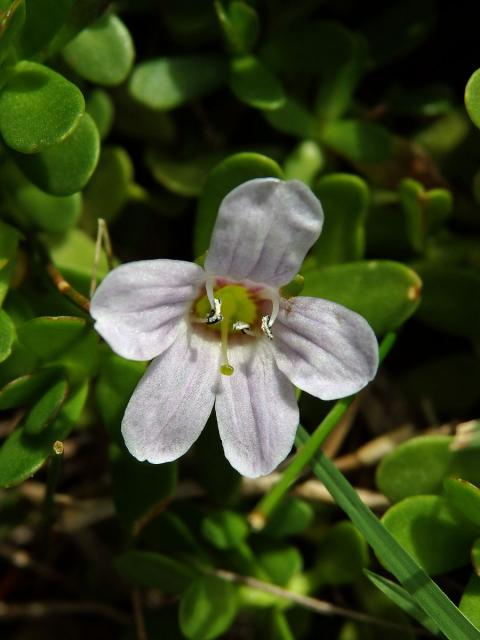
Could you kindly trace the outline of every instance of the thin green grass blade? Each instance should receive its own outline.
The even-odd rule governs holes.
[[[480,640],[480,632],[460,611],[447,596],[389,533],[369,508],[362,502],[353,488],[342,474],[322,452],[317,452],[312,461],[311,466],[318,479],[323,483],[338,505],[349,517],[384,563],[388,569],[406,589],[416,602],[435,623],[444,635],[451,640]],[[297,446],[304,446],[310,437],[303,427],[299,427],[297,434]]]

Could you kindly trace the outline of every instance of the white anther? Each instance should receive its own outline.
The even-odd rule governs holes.
[[[271,316],[267,315],[266,315],[262,317],[261,324],[261,329],[264,334],[271,340],[273,339],[273,334],[271,330],[271,327],[273,323],[271,320]]]
[[[223,316],[221,313],[221,301],[217,298],[213,298],[213,307],[209,313],[206,319],[206,323],[210,325],[219,323],[223,320]]]
[[[236,321],[232,326],[233,331],[241,331],[243,334],[248,335],[254,335],[249,324],[245,322],[241,321]]]

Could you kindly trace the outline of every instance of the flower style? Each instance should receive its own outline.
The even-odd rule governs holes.
[[[280,289],[296,275],[306,254],[320,234],[324,216],[319,201],[303,183],[266,178],[248,181],[231,191],[221,203],[204,269],[195,263],[162,259],[127,263],[111,271],[97,289],[90,306],[96,329],[116,353],[131,360],[153,360],[131,397],[122,422],[122,431],[127,448],[136,459],[157,463],[172,461],[185,453],[201,433],[214,405],[226,459],[244,476],[255,477],[270,473],[291,451],[299,419],[294,386],[326,401],[359,392],[375,375],[378,364],[378,347],[375,335],[365,319],[337,303],[311,297],[281,298]]]

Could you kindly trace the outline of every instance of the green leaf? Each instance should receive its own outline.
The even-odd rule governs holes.
[[[0,0],[0,63],[8,53],[10,48],[15,42],[23,26],[25,19],[25,0]]]
[[[49,361],[61,357],[67,351],[85,337],[90,328],[85,320],[77,317],[60,316],[58,317],[38,317],[19,325],[17,329],[18,339],[22,344],[40,359]]]
[[[200,256],[208,249],[210,238],[221,202],[226,195],[237,186],[250,179],[266,177],[282,178],[282,171],[275,161],[263,155],[255,153],[240,153],[230,156],[214,167],[207,180],[199,200],[194,233],[194,251],[196,256]]]
[[[160,58],[141,63],[135,67],[129,83],[129,89],[132,96],[140,102],[150,108],[160,110],[166,110],[175,108],[191,100],[212,92],[226,80],[226,70],[225,63],[222,57],[210,55],[193,56]]]
[[[190,640],[210,640],[218,637],[228,630],[234,620],[237,610],[237,594],[234,586],[213,576],[203,576],[196,579],[188,588],[182,596],[179,609],[179,620],[182,633]]]
[[[317,262],[321,265],[326,265],[352,261],[362,259],[365,248],[365,230],[364,226],[369,202],[369,190],[364,180],[355,175],[338,173],[325,176],[319,180],[314,190],[323,207],[325,215],[325,221],[321,236],[314,246],[314,250]]]
[[[90,115],[94,121],[100,136],[101,140],[105,139],[108,135],[113,124],[114,114],[114,107],[113,102],[108,93],[102,89],[93,89],[88,95],[86,102],[86,110]]]
[[[95,242],[86,233],[79,229],[70,229],[64,236],[57,238],[50,238],[48,244],[53,262],[60,270],[66,279],[78,290],[88,296],[95,255]],[[106,258],[102,251],[97,268],[97,273],[99,282],[105,276],[108,271],[108,266]]]
[[[26,406],[37,399],[40,395],[58,376],[58,369],[52,368],[48,368],[37,372],[26,374],[8,382],[0,391],[0,410],[16,408],[22,406]]]
[[[13,227],[1,221],[0,222],[0,271],[4,269],[7,264],[15,257],[20,236],[19,232]]]
[[[421,282],[415,272],[402,264],[392,261],[378,260],[356,262],[305,271],[305,285],[303,294],[320,297],[342,304],[365,317],[376,333],[382,335],[404,323],[418,308]]]
[[[267,110],[263,111],[263,115],[271,126],[280,131],[302,139],[309,139],[318,140],[320,136],[320,125],[316,118],[299,102],[291,97],[287,97],[283,105],[275,110]]]
[[[315,565],[313,571],[315,578],[320,584],[339,585],[352,583],[359,579],[369,562],[368,548],[363,537],[350,521],[343,521],[329,528],[324,536],[319,540],[316,551]]]
[[[227,43],[231,51],[236,55],[249,53],[255,44],[259,34],[260,25],[258,15],[254,8],[245,2],[237,0],[230,1],[226,7],[221,0],[216,0],[214,4],[218,19],[222,28]]]
[[[474,542],[472,546],[471,553],[471,558],[474,569],[477,576],[480,576],[480,538],[477,538]]]
[[[452,451],[453,436],[428,435],[415,437],[401,444],[384,458],[377,469],[376,480],[379,490],[387,496],[390,500],[395,502],[407,497],[422,494],[436,494],[441,493],[444,479],[450,475],[456,475],[473,482],[480,481],[480,470],[477,463],[478,455],[476,451],[470,448]]]
[[[232,91],[239,100],[253,107],[265,110],[274,110],[280,108],[285,102],[285,96],[282,86],[279,81],[270,71],[267,67],[254,56],[233,57],[231,64],[230,87]]]
[[[67,397],[68,389],[68,382],[64,379],[60,379],[51,387],[45,393],[36,403],[29,412],[26,417],[23,426],[25,434],[34,435],[40,433],[51,424],[58,414]]]
[[[353,488],[342,474],[322,452],[317,452],[312,467],[317,478],[323,483],[338,505],[347,515],[379,556],[381,556],[385,567],[394,575],[431,619],[435,620],[439,628],[449,640],[477,640],[479,632],[463,615],[443,592],[385,528],[372,512],[361,500]],[[309,438],[307,432],[300,426],[297,435],[297,446],[305,445]]]
[[[237,547],[245,541],[249,533],[249,530],[244,518],[235,512],[223,510],[214,512],[202,520],[201,527],[202,534],[211,544],[220,549],[228,549]]]
[[[2,362],[12,353],[12,347],[15,337],[15,328],[13,323],[9,316],[5,311],[0,309],[0,362]]]
[[[431,232],[436,231],[445,223],[452,211],[453,201],[449,191],[440,188],[427,191],[418,181],[406,177],[399,185],[399,194],[406,216],[408,238],[414,250],[421,253],[424,249],[427,237]]]
[[[209,173],[214,165],[220,160],[220,154],[216,153],[210,153],[186,158],[182,160],[173,159],[170,153],[161,152],[158,150],[152,149],[147,152],[146,163],[155,179],[163,186],[170,191],[181,196],[189,197],[197,196],[201,193]]]
[[[357,163],[378,163],[386,161],[391,155],[393,148],[393,136],[382,126],[372,122],[356,120],[339,120],[327,123],[322,130],[321,137],[323,142],[335,152],[353,162]]]
[[[85,108],[83,94],[76,86],[51,69],[35,62],[21,61],[14,66],[0,95],[0,132],[6,144],[13,149],[24,154],[36,153],[60,142],[72,133],[78,125]]]
[[[284,546],[278,547],[274,546],[267,549],[257,554],[259,564],[263,568],[274,583],[281,586],[287,586],[291,579],[302,570],[303,562],[301,554],[296,547],[290,546]]]
[[[30,58],[48,44],[53,37],[59,30],[66,19],[74,3],[74,0],[26,0],[26,20],[17,47],[20,58]]]
[[[313,520],[314,514],[312,507],[306,502],[294,496],[286,496],[274,511],[263,531],[268,536],[277,539],[299,534],[305,530]]]
[[[427,495],[416,495],[405,499],[390,508],[384,515],[382,519],[383,524],[402,546],[424,569],[429,575],[439,575],[463,566],[469,562],[470,547],[478,533],[478,528],[469,523],[457,514],[442,497]],[[383,564],[385,559],[380,555],[380,559]]]
[[[477,575],[473,574],[470,579],[462,595],[459,605],[460,610],[466,615],[469,620],[479,628],[480,628],[480,579]]]
[[[443,484],[446,500],[468,520],[480,527],[480,489],[473,484],[460,478],[446,478]]]
[[[142,587],[156,587],[167,593],[177,594],[183,591],[190,585],[196,574],[189,565],[162,554],[145,551],[130,550],[117,557],[114,562],[114,566],[124,580]]]
[[[440,331],[459,336],[470,337],[480,337],[480,275],[466,268],[421,263],[423,264],[415,264],[415,268],[424,283],[422,301],[417,313],[417,317],[430,326]]]
[[[425,628],[435,635],[439,635],[439,630],[434,621],[430,619],[418,605],[415,600],[404,588],[390,580],[364,568],[364,572],[370,581],[386,596],[406,613],[415,619]]]
[[[83,113],[76,127],[68,137],[36,154],[14,154],[15,161],[26,176],[41,189],[53,195],[66,196],[79,191],[86,185],[93,173],[98,162],[100,143],[98,131],[92,117],[87,113]]]
[[[0,448],[0,486],[6,487],[15,486],[35,473],[52,453],[52,448],[55,441],[65,439],[78,421],[87,397],[88,383],[83,383],[74,388],[68,399],[64,404],[55,420],[43,431],[39,434],[33,435],[26,433],[24,428],[17,427]]]
[[[109,13],[104,15],[78,34],[63,50],[63,57],[79,76],[96,84],[111,86],[122,83],[128,76],[133,64],[135,53],[133,41],[127,28],[121,20],[115,15]]]
[[[13,162],[5,166],[3,175],[10,198],[12,208],[20,220],[21,224],[36,229],[53,233],[65,231],[73,226],[80,216],[82,209],[82,195],[78,193],[63,197],[53,196],[44,192],[29,181],[23,175],[16,167]]]
[[[100,16],[105,10],[105,0],[83,0],[80,2],[74,2],[71,10],[65,21],[60,29],[49,43],[44,53],[44,57],[50,57],[59,51],[80,32]]]
[[[465,90],[465,105],[468,113],[473,123],[480,128],[480,69],[477,69],[471,76],[468,81]]]
[[[302,181],[310,186],[313,182],[314,178],[324,165],[325,159],[320,147],[316,142],[309,140],[305,140],[297,145],[293,151],[288,155],[284,162],[284,172],[286,180],[297,179]]]
[[[89,212],[93,218],[103,218],[108,222],[112,221],[127,203],[129,196],[129,190],[133,181],[133,165],[130,157],[123,147],[114,146],[102,148],[98,165],[89,182],[84,192],[85,201]]]

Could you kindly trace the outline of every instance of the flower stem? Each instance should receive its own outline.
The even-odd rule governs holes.
[[[304,468],[310,461],[336,426],[351,404],[356,395],[338,400],[305,444],[299,447],[296,455],[293,460],[283,473],[279,481],[272,488],[259,502],[248,517],[250,525],[256,530],[263,529],[268,519],[286,492],[297,479]],[[379,346],[379,359],[381,363],[393,346],[396,339],[396,334],[392,332],[386,335]]]
[[[51,527],[55,517],[54,508],[54,498],[60,474],[61,465],[63,460],[63,442],[56,440],[53,445],[52,452],[48,464],[46,490],[42,509],[43,513],[43,529],[45,541],[49,539]]]

